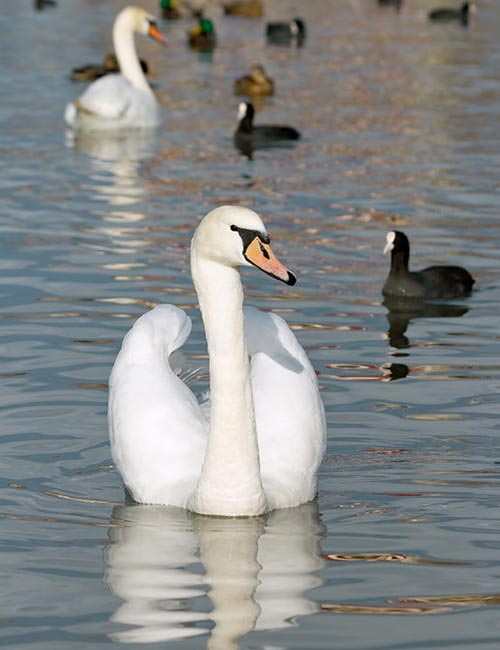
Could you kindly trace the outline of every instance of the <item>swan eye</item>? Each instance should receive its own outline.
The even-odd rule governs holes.
[[[164,37],[158,29],[157,23],[154,19],[150,18],[146,18],[147,23],[149,27],[147,33],[148,36],[162,44],[166,45],[166,41]]]
[[[230,225],[230,230],[235,231],[239,234],[243,244],[243,250],[245,251],[248,247],[254,240],[258,240],[259,243],[270,244],[270,239],[267,233],[255,230],[242,228],[235,225]]]

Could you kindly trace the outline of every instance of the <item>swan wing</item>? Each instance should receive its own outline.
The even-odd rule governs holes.
[[[112,457],[127,487],[137,502],[184,507],[199,478],[207,441],[208,424],[193,393],[178,376],[169,360],[187,339],[191,330],[191,320],[183,311],[172,305],[160,305],[139,318],[125,337],[110,376],[109,389],[108,417]]]
[[[80,111],[96,117],[111,119],[118,119],[125,115],[132,101],[132,97],[137,91],[127,79],[120,74],[111,74],[103,77],[92,83],[75,103],[76,107]]]
[[[316,492],[317,472],[325,452],[326,440],[326,422],[324,409],[315,372],[305,352],[284,320],[276,314],[262,312],[250,307],[244,307],[245,325],[249,353],[251,357],[251,378],[256,418],[262,478],[266,495],[272,508],[290,507],[314,499]]]

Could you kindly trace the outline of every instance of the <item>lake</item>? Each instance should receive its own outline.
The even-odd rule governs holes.
[[[0,304],[1,394],[0,565],[1,584],[0,643],[10,650],[99,649],[135,646],[181,650],[215,649],[416,650],[497,649],[500,639],[499,403],[500,399],[500,193],[500,3],[482,0],[468,27],[430,24],[425,13],[439,2],[407,1],[399,13],[372,0],[267,0],[265,20],[224,17],[217,2],[206,2],[206,13],[214,20],[219,44],[211,57],[186,48],[186,31],[195,20],[158,21],[169,47],[138,37],[139,53],[150,63],[165,122],[157,131],[93,136],[67,133],[62,117],[65,105],[85,88],[69,80],[70,68],[101,59],[110,49],[113,18],[125,3],[114,0],[59,0],[58,6],[36,12],[31,1],[2,0],[2,100],[0,104]],[[137,317],[160,302],[182,306],[194,321],[185,352],[189,366],[201,369],[192,389],[207,389],[206,345],[189,269],[189,243],[196,224],[211,208],[228,203],[250,207],[263,216],[277,254],[298,275],[297,285],[289,288],[250,268],[242,271],[247,303],[283,315],[305,348],[318,374],[328,422],[328,450],[320,472],[317,502],[251,519],[208,518],[173,509],[133,505],[125,501],[122,482],[111,461],[106,422],[107,379],[122,338]],[[439,263],[464,265],[477,280],[471,297],[389,312],[380,293],[390,264],[383,252],[387,230],[404,230],[411,240],[413,269]],[[256,151],[250,160],[233,147],[238,99],[233,93],[233,80],[260,61],[276,82],[276,92],[256,115],[256,123],[288,123],[303,132],[297,144]],[[307,37],[301,48],[266,45],[263,23],[297,15],[307,20]],[[156,13],[157,3],[144,0],[143,5]]]

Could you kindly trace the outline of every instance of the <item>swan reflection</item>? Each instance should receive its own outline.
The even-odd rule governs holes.
[[[115,507],[105,555],[106,567],[104,579],[111,592],[123,600],[111,618],[112,622],[134,626],[110,634],[113,640],[124,643],[150,643],[209,634],[207,648],[221,650],[238,649],[238,638],[252,630],[275,629],[295,625],[294,618],[318,612],[318,605],[307,597],[306,592],[323,582],[314,572],[324,565],[320,549],[320,543],[324,528],[319,519],[317,504],[313,502],[294,508],[275,511],[261,517],[243,518],[221,518],[196,515],[180,509],[153,506],[133,505]],[[206,613],[206,605],[200,597],[205,596],[211,601],[211,613]]]
[[[152,159],[157,149],[157,132],[153,129],[135,129],[135,130],[99,133],[95,131],[67,131],[65,144],[79,154],[86,154],[89,160],[82,162],[88,177],[85,187],[86,194],[91,196],[95,204],[94,212],[101,215],[102,223],[97,222],[92,228],[104,238],[111,239],[112,245],[117,251],[132,250],[149,245],[149,238],[137,238],[138,224],[146,219],[142,204],[148,200],[148,185],[140,175],[146,161]],[[98,206],[101,201],[105,206],[104,211]]]
[[[460,304],[440,303],[433,303],[416,300],[397,298],[390,299],[386,298],[382,304],[389,310],[386,316],[389,324],[388,335],[389,343],[393,348],[402,349],[410,347],[410,341],[406,335],[406,331],[411,321],[416,318],[434,318],[461,317],[469,311],[468,307]]]
[[[83,153],[99,160],[131,162],[136,162],[154,155],[157,148],[158,138],[157,129],[145,128],[143,129],[117,130],[116,132],[105,132],[81,130],[77,131],[67,130],[65,136],[66,147],[74,149],[75,153]]]

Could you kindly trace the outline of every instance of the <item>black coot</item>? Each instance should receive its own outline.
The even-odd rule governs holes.
[[[460,298],[469,294],[475,281],[467,270],[458,266],[448,266],[442,265],[428,267],[420,271],[409,271],[409,264],[410,247],[408,237],[401,231],[392,231],[387,234],[384,253],[391,252],[391,266],[389,274],[382,290],[384,296],[419,299],[444,298]]]
[[[261,125],[253,126],[253,120],[255,111],[251,102],[240,102],[238,109],[238,126],[234,134],[234,138],[235,146],[246,155],[251,155],[252,151],[256,149],[270,147],[277,143],[296,140],[300,137],[300,133],[293,127],[281,125]]]
[[[266,24],[266,34],[268,42],[276,44],[289,44],[295,41],[299,46],[303,42],[306,36],[306,28],[304,20],[298,17],[297,17],[287,22],[274,22]]]
[[[471,2],[464,2],[459,9],[451,8],[438,8],[430,11],[428,16],[431,21],[437,22],[460,21],[464,26],[468,24],[469,15],[471,7]]]
[[[389,6],[394,7],[398,12],[401,8],[404,0],[378,0],[378,5],[381,6]]]

